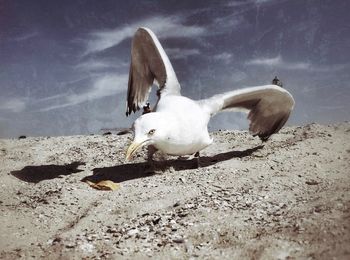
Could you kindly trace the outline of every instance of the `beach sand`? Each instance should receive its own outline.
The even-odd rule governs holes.
[[[157,162],[158,170],[153,174],[146,171],[145,150],[140,151],[131,163],[124,163],[125,151],[132,138],[130,134],[119,136],[115,134],[102,135],[48,137],[28,137],[24,139],[0,139],[0,259],[138,259],[142,258],[167,259],[350,259],[350,123],[346,122],[327,126],[315,124],[297,127],[285,127],[265,143],[243,131],[218,131],[211,134],[215,143],[201,152],[200,168],[196,168],[196,160],[173,157],[167,157],[165,162]],[[119,188],[113,191],[95,190],[87,184],[86,180],[94,182],[109,180],[119,184]]]

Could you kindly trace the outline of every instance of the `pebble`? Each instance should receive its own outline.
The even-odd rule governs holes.
[[[76,245],[72,242],[69,243],[64,246],[67,248],[74,248],[75,246]]]
[[[171,240],[175,243],[184,243],[185,242],[183,238],[181,237],[175,237]]]
[[[115,228],[108,228],[106,232],[109,233],[116,233],[119,231]]]
[[[320,183],[315,180],[310,180],[305,182],[307,185],[317,185]]]
[[[137,229],[132,229],[128,231],[127,234],[128,237],[131,237],[139,233],[139,230]]]
[[[93,251],[94,247],[92,244],[88,243],[84,243],[80,245],[80,249],[85,252],[90,253]]]

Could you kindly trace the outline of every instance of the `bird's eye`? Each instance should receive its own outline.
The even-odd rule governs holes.
[[[155,129],[151,129],[148,133],[148,135],[153,135],[155,133]]]

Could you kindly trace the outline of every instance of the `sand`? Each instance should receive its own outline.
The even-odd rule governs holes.
[[[0,259],[7,259],[144,259],[190,259],[350,259],[350,123],[346,122],[327,126],[315,124],[285,128],[265,143],[243,131],[219,131],[212,134],[215,143],[201,152],[200,168],[196,168],[195,160],[168,156],[166,163],[157,162],[158,170],[153,174],[146,171],[145,151],[141,151],[132,163],[124,164],[126,146],[130,143],[131,135],[105,135],[46,137],[28,137],[24,139],[0,139],[0,146],[0,224]],[[120,184],[119,188],[113,191],[94,190],[86,181],[110,180]]]

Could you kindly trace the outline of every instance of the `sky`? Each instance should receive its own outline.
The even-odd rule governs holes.
[[[285,88],[295,97],[296,105],[287,125],[301,125],[313,122],[327,124],[350,120],[350,15],[350,1],[342,0],[251,0],[213,1],[209,0],[195,1],[186,0],[154,1],[78,0],[74,1],[60,0],[0,0],[0,138],[10,138],[22,135],[33,136],[50,136],[98,133],[102,129],[129,127],[141,112],[126,118],[126,95],[130,58],[130,48],[132,36],[138,27],[147,27],[155,32],[169,57],[179,80],[182,94],[194,99],[206,98],[218,93],[251,86],[270,84],[274,76],[279,76]],[[219,129],[248,129],[247,115],[227,112],[215,116],[209,123],[210,132]]]

